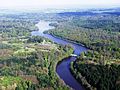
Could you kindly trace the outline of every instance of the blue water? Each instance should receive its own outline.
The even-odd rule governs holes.
[[[65,59],[56,67],[56,71],[59,76],[65,83],[71,87],[76,90],[84,90],[82,86],[78,83],[72,75],[70,71],[70,62],[75,60],[77,58],[73,57],[69,57]],[[51,29],[53,29],[53,27],[49,26],[50,22],[43,22],[47,25],[43,25],[43,23],[41,22],[37,25],[39,25],[39,31],[34,31],[30,34],[35,35],[39,35],[45,37],[58,44],[67,45],[69,44],[70,45],[74,48],[74,53],[72,54],[80,55],[81,51],[82,52],[88,51],[86,50],[88,49],[82,46],[68,41],[60,39],[60,38],[55,37],[51,35],[45,34],[43,34],[43,31]],[[45,26],[45,29],[42,27]],[[43,28],[40,28],[41,27]]]

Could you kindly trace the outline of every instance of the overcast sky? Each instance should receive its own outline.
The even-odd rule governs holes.
[[[26,8],[28,7],[35,8],[39,8],[37,7],[42,8],[65,8],[76,7],[74,8],[78,7],[80,8],[93,7],[104,7],[102,6],[109,7],[120,6],[120,0],[0,0],[0,7],[17,7],[21,8],[26,7]]]

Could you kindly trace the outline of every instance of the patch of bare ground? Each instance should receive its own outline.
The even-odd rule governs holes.
[[[32,75],[23,75],[19,77],[23,78],[25,80],[30,81],[34,84],[38,84],[39,83],[36,76]]]

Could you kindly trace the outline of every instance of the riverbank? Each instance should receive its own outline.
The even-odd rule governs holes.
[[[45,34],[48,34],[56,38],[58,38],[69,42],[72,43],[82,46],[88,49],[90,49],[90,48],[86,46],[87,45],[80,43],[82,42],[79,43],[75,41],[62,37],[54,34],[49,33],[46,31],[42,32]]]
[[[78,43],[69,39],[62,37],[58,36],[54,34],[43,32],[44,34],[48,34],[54,37],[67,41],[75,44],[80,45],[84,47],[85,47],[85,45],[80,43]],[[87,48],[87,47],[86,46],[86,48]]]
[[[73,62],[70,63],[70,68],[69,68],[71,73],[75,79],[87,89],[92,90],[93,90],[92,86],[88,83],[86,79],[80,74],[82,73],[79,73],[79,76],[80,80],[77,80],[76,76],[75,78],[75,72],[73,71],[75,71],[73,67]],[[64,40],[69,42],[72,43],[83,46],[84,48],[85,46],[85,45],[78,43],[74,41],[69,40],[65,38],[59,37],[52,34],[48,34],[56,38]],[[58,65],[62,63],[65,59],[72,57],[70,56],[66,58],[65,58],[58,62],[56,67],[56,69]]]
[[[66,55],[67,58],[63,57],[65,58],[60,58],[61,60],[57,62],[56,63],[56,67],[53,68],[56,69],[57,74],[61,80],[62,79],[64,82],[64,83],[70,87],[71,87],[76,90],[85,90],[83,88],[76,80],[72,75],[70,71],[70,62],[74,61],[75,59],[75,57],[69,57],[69,55]],[[63,39],[61,39],[57,37],[51,36],[53,35],[46,34],[42,34],[43,36],[58,44],[64,45],[62,46],[68,45],[72,46],[74,50],[75,51],[71,53],[72,55],[72,53],[78,55],[80,55],[80,53],[86,51],[87,49],[81,45],[80,45],[76,43],[71,42]],[[41,35],[40,31],[41,30],[37,31],[36,30],[35,34],[40,35]],[[49,22],[47,26],[51,23]],[[45,29],[44,31],[46,31]],[[39,32],[40,34],[38,34]]]
[[[69,57],[69,55],[65,57],[63,57],[59,60],[56,62],[55,63],[54,67],[54,71],[57,72],[57,66],[62,63],[65,59]],[[59,75],[59,74],[56,73],[57,77],[59,78],[59,82],[62,82],[62,84],[68,87],[69,87],[70,90],[73,90],[73,88],[68,85],[64,82],[65,81],[61,79]],[[72,52],[71,51],[71,53],[72,53]]]
[[[77,73],[78,75],[78,77],[76,77],[76,70],[74,69],[73,64],[75,62],[71,62],[70,66],[70,70],[72,74],[77,81],[84,86],[85,89],[90,90],[97,90],[91,86],[87,81],[85,77],[81,75],[83,74],[79,73],[81,72]],[[78,79],[79,77],[79,81]]]

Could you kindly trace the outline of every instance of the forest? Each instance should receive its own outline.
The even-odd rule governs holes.
[[[101,13],[93,15],[75,15],[77,14],[72,15],[68,13],[67,14],[61,15],[60,14],[61,19],[58,19],[58,22],[55,29],[54,30],[50,30],[45,32],[46,33],[60,37],[77,43],[81,45],[81,44],[88,48],[89,50],[86,52],[81,53],[77,58],[75,62],[74,60],[71,64],[71,72],[78,82],[82,83],[83,86],[88,90],[120,90],[120,82],[119,84],[120,78],[120,33],[120,16],[117,14],[111,14]],[[61,18],[63,17],[64,19]]]
[[[120,90],[120,32],[120,14],[110,13],[102,13],[96,14],[89,12],[71,12],[67,13],[49,13],[45,14],[37,13],[28,13],[6,14],[0,14],[0,90],[70,90],[71,88],[64,83],[60,78],[56,72],[56,67],[59,62],[65,58],[71,55],[74,51],[72,47],[68,45],[59,45],[53,42],[48,39],[41,36],[32,36],[31,33],[32,31],[36,31],[39,29],[36,25],[40,20],[53,21],[53,23],[50,23],[50,26],[54,26],[56,28],[43,32],[54,36],[60,37],[62,39],[74,42],[88,48],[87,52],[82,52],[70,65],[70,70],[75,79],[81,84],[83,85],[86,90]]]
[[[0,15],[0,90],[48,90],[68,90],[71,88],[67,86],[66,86],[64,82],[60,79],[56,73],[56,66],[58,62],[64,58],[69,56],[73,51],[72,47],[68,45],[63,46],[61,45],[56,44],[46,38],[39,36],[31,36],[31,31],[39,30],[38,29],[35,25],[39,20],[44,18],[43,15],[41,15],[37,13],[19,13],[21,14],[10,15],[12,14]]]

